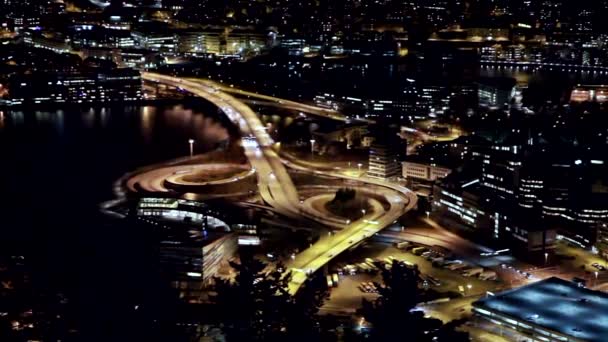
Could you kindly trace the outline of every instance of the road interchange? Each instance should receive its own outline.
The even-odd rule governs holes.
[[[142,77],[145,81],[159,83],[185,90],[208,101],[218,107],[239,129],[243,137],[242,144],[244,152],[257,176],[259,192],[264,201],[278,213],[290,218],[305,218],[338,230],[335,234],[322,238],[309,248],[296,255],[294,259],[286,266],[293,272],[289,287],[290,293],[295,293],[311,274],[320,269],[339,254],[375,234],[391,224],[416,205],[417,199],[416,195],[408,189],[399,185],[372,179],[346,176],[339,173],[311,170],[305,166],[282,159],[273,147],[274,142],[255,112],[243,102],[224,92],[225,88],[209,81],[184,79],[155,73],[142,72]],[[285,167],[346,179],[352,179],[378,187],[379,191],[390,205],[389,209],[382,212],[373,213],[353,222],[332,217],[324,217],[300,203],[298,192]],[[316,111],[317,115],[324,115],[335,120],[337,113],[329,111]],[[312,110],[312,106],[302,105],[301,109]],[[293,107],[296,102],[286,104]]]

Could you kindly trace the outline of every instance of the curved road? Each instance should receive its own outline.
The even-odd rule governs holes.
[[[225,88],[209,81],[199,80],[194,81],[155,73],[142,72],[142,78],[147,81],[157,82],[183,89],[212,103],[222,110],[239,128],[243,136],[243,147],[246,155],[258,175],[258,188],[263,199],[279,213],[292,218],[304,217],[341,230],[331,236],[323,238],[296,256],[288,266],[293,271],[289,287],[290,293],[295,293],[306,280],[309,275],[315,272],[339,254],[382,230],[415,206],[417,199],[416,195],[408,189],[398,185],[377,180],[354,178],[360,181],[381,186],[381,192],[391,205],[389,210],[379,213],[375,213],[351,223],[333,218],[323,217],[301,205],[296,189],[284,165],[311,172],[308,168],[289,162],[283,161],[272,147],[274,143],[257,115],[247,105],[224,92]],[[350,178],[337,173],[314,171],[315,174],[323,174],[343,178]],[[326,110],[318,112],[331,118],[337,116],[333,111]],[[288,103],[291,106],[298,103]]]

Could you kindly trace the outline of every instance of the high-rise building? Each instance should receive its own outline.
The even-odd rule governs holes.
[[[522,149],[517,146],[493,146],[482,153],[481,168],[481,177],[480,181],[481,185],[494,191],[500,198],[511,199],[515,197],[518,189],[519,181],[519,173],[522,163],[520,153]]]
[[[380,179],[389,179],[399,177],[402,173],[401,169],[400,150],[401,145],[399,144],[398,137],[391,139],[377,139],[371,144],[370,148],[368,166],[368,171],[367,176]]]

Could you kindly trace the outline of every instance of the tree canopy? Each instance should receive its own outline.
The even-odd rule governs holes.
[[[463,322],[453,322],[443,325],[439,319],[425,318],[423,312],[414,310],[422,295],[418,285],[420,273],[416,266],[410,266],[395,259],[390,268],[383,270],[382,275],[383,284],[375,284],[378,289],[379,297],[373,301],[363,300],[361,312],[366,320],[372,324],[371,339],[381,341],[388,341],[397,339],[401,341],[413,341],[417,342],[436,341],[454,342],[469,341],[468,333],[453,330]]]
[[[298,294],[293,296],[287,291],[290,278],[290,274],[284,271],[283,265],[271,266],[251,256],[242,256],[240,264],[232,261],[231,265],[236,273],[236,277],[232,280],[216,278],[216,295],[212,299],[217,305],[228,341],[263,341],[293,339],[315,339],[321,332],[316,314],[327,297],[327,292],[313,283],[309,283],[302,287]]]

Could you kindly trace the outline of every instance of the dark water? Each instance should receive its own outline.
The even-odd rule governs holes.
[[[146,232],[102,216],[98,211],[98,203],[113,198],[112,189],[113,182],[126,172],[145,165],[187,155],[189,151],[188,138],[196,139],[195,151],[200,152],[212,149],[216,143],[227,138],[226,129],[214,119],[178,106],[163,107],[145,107],[45,110],[0,111],[0,253],[7,255],[24,255],[34,270],[33,281],[40,289],[51,289],[70,294],[70,298],[83,314],[82,325],[91,327],[91,331],[108,332],[107,339],[119,335],[121,320],[131,322],[138,321],[130,316],[134,304],[162,302],[157,290],[165,285],[154,277],[154,239]]]
[[[61,215],[68,216],[78,209],[94,209],[100,201],[112,199],[111,183],[126,172],[147,164],[187,155],[189,151],[188,138],[196,138],[196,152],[212,149],[213,145],[227,136],[226,130],[214,120],[182,107],[157,107],[100,108],[85,110],[25,111],[4,111],[0,117],[0,197],[9,207],[16,206],[29,212],[31,208],[53,207],[58,206],[67,208]]]

